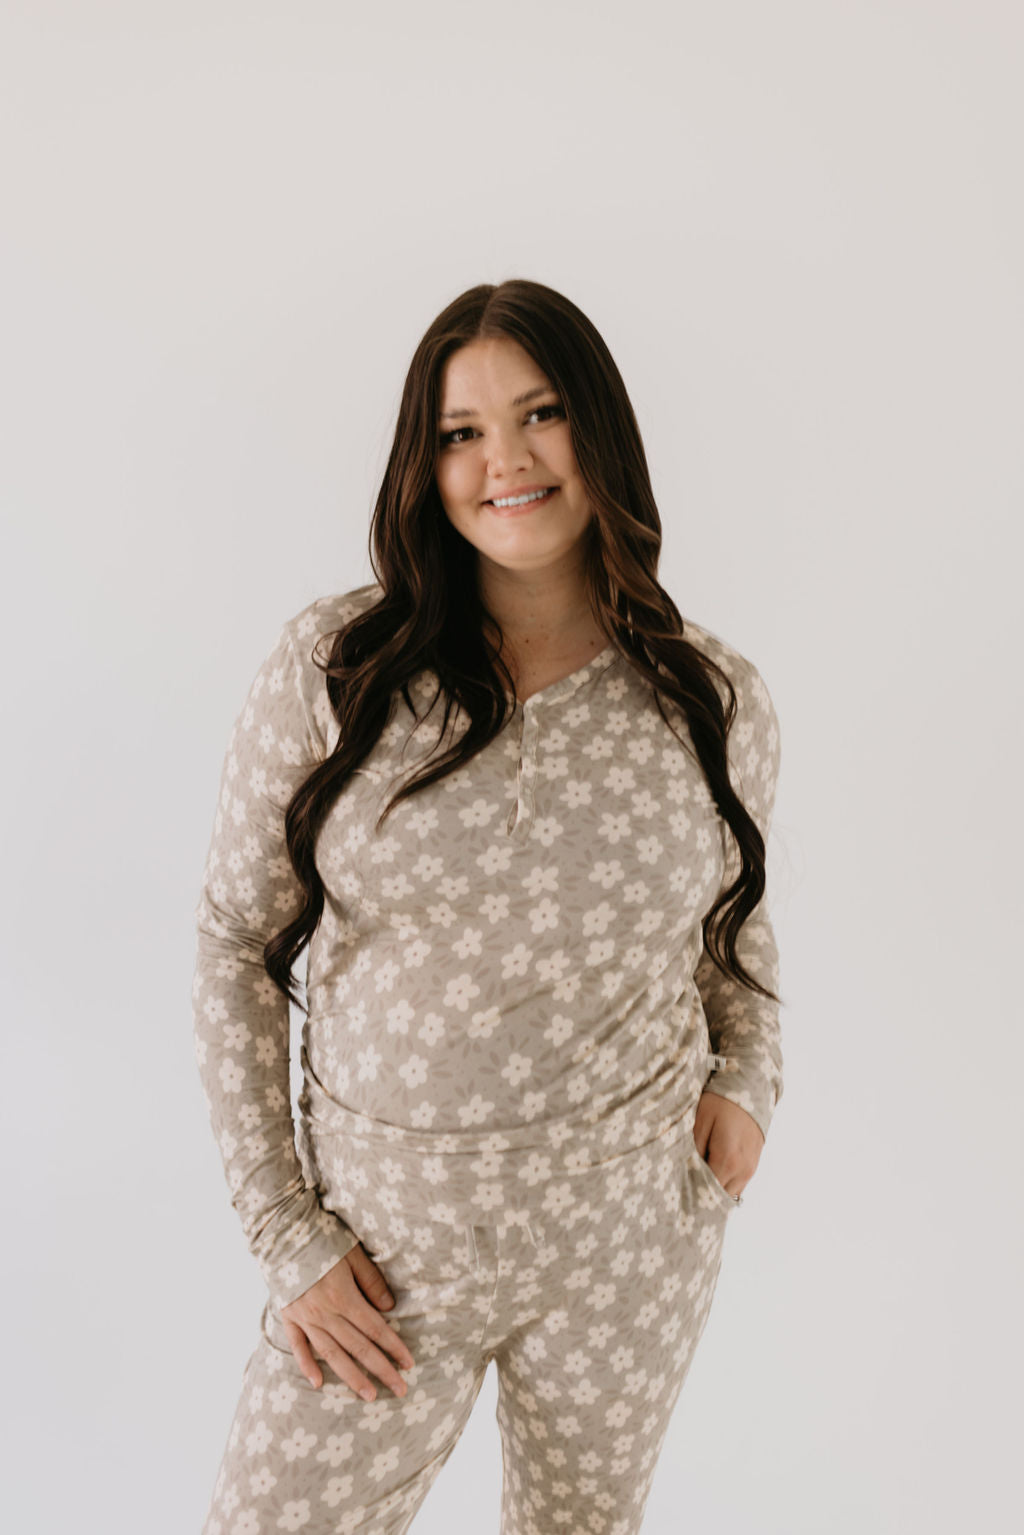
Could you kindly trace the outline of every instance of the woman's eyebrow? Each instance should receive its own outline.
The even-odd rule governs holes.
[[[537,387],[515,398],[511,403],[510,408],[516,408],[543,394],[552,392],[552,386],[547,385]],[[476,410],[461,408],[456,408],[441,413],[440,420],[463,418],[477,414]]]

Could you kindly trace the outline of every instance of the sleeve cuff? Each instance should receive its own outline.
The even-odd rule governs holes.
[[[732,1057],[723,1059],[720,1055],[716,1059],[724,1062],[722,1068],[713,1072],[704,1085],[703,1091],[716,1094],[744,1109],[756,1122],[765,1141],[775,1109],[782,1094],[781,1081],[772,1086],[759,1072],[738,1065]]]
[[[274,1269],[264,1271],[272,1302],[279,1309],[295,1300],[320,1279],[361,1240],[341,1219],[329,1211],[321,1209],[317,1215],[316,1225],[309,1241],[299,1252]]]

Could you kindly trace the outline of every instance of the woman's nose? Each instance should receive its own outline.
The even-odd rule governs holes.
[[[500,480],[506,478],[515,470],[529,465],[532,460],[526,440],[513,428],[505,433],[497,432],[492,440],[487,456],[488,470],[493,480]]]

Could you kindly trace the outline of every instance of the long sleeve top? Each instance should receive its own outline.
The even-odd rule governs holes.
[[[201,1081],[235,1209],[274,1300],[282,1306],[306,1290],[361,1239],[350,1218],[371,1183],[438,1218],[497,1222],[533,1200],[556,1212],[565,1178],[691,1124],[700,1091],[716,1092],[747,1110],[765,1135],[783,1087],[778,1005],[723,975],[704,950],[700,919],[739,869],[736,846],[711,797],[681,710],[664,702],[682,745],[658,713],[651,688],[611,644],[575,672],[521,701],[498,736],[467,763],[402,802],[377,832],[378,811],[419,762],[456,739],[469,721],[456,709],[440,748],[442,701],[426,712],[438,679],[426,668],[409,683],[420,726],[398,691],[382,736],[332,805],[315,843],[315,859],[325,890],[324,913],[309,945],[298,1126],[292,1112],[289,1079],[289,1004],[263,969],[263,945],[297,915],[301,891],[287,854],[283,813],[296,788],[337,743],[338,729],[313,652],[319,639],[380,599],[377,584],[317,599],[288,621],[257,673],[229,740],[198,907],[193,1030]],[[755,665],[709,631],[686,619],[685,636],[724,668],[737,691],[737,714],[727,740],[730,780],[767,842],[780,763],[779,722]],[[739,933],[738,952],[749,972],[778,992],[778,953],[764,897]]]

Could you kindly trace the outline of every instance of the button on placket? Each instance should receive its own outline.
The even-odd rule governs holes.
[[[534,818],[536,781],[538,776],[539,744],[543,712],[563,707],[585,682],[589,682],[606,670],[616,658],[617,650],[610,644],[583,667],[530,696],[521,706],[515,703],[514,695],[505,695],[517,710],[522,708],[522,731],[519,758],[516,771],[516,796],[506,823],[507,839],[518,844],[527,844]]]
[[[507,828],[510,839],[515,842],[525,842],[528,838],[534,814],[539,724],[528,699],[524,707],[523,730],[516,779],[516,800],[510,813]]]

